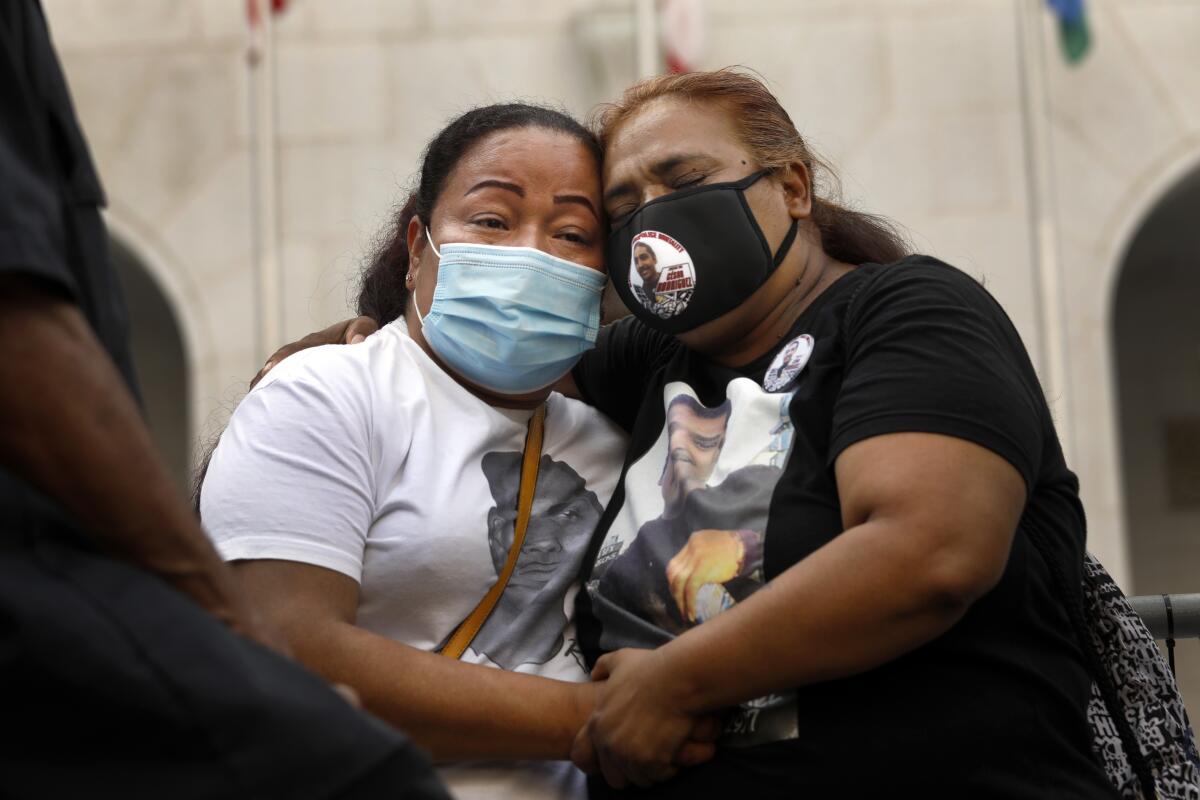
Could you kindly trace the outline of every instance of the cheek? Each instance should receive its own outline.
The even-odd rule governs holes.
[[[759,226],[771,244],[776,245],[791,222],[787,207],[779,187],[764,178],[763,183],[754,188],[761,190],[747,193],[748,204]]]

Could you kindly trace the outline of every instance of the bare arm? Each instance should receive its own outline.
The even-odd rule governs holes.
[[[294,562],[264,560],[236,562],[235,569],[253,601],[283,632],[297,657],[324,678],[353,686],[366,709],[406,731],[438,761],[475,758],[567,759],[574,739],[591,710],[599,685],[572,683],[469,664],[408,646],[355,626],[359,585],[352,579],[328,569]]]
[[[251,389],[272,369],[280,362],[294,354],[313,347],[331,344],[357,344],[379,329],[379,323],[370,317],[360,316],[335,323],[326,328],[309,334],[298,340],[284,345],[273,353],[250,382]]]
[[[254,618],[231,574],[172,485],[130,393],[77,307],[48,285],[30,277],[0,276],[0,464],[67,509],[101,547],[130,563],[157,574],[194,599],[201,606],[241,632],[272,642],[274,637]]]
[[[621,651],[601,659],[597,676],[608,676],[608,686],[589,725],[601,763],[610,782],[647,782],[665,774],[678,733],[692,715],[801,685],[853,675],[883,664],[936,638],[956,623],[1001,578],[1026,496],[1025,482],[1009,463],[988,450],[964,440],[931,434],[899,433],[866,440],[849,447],[836,462],[836,475],[846,531],[736,606],[653,652]]]

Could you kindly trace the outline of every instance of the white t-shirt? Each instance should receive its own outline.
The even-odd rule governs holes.
[[[237,408],[212,457],[202,493],[202,522],[224,559],[283,559],[321,566],[349,576],[360,584],[359,627],[424,650],[436,650],[493,585],[511,547],[524,441],[531,412],[493,408],[472,395],[441,370],[407,334],[402,318],[357,345],[318,347],[298,353],[276,366]],[[573,605],[583,553],[615,486],[626,446],[625,436],[594,409],[554,393],[549,397],[542,458],[531,519],[517,566],[498,605],[462,660],[566,680],[587,679],[575,639]],[[583,796],[582,775],[568,762],[459,764],[442,770],[442,777],[459,798],[545,798]]]

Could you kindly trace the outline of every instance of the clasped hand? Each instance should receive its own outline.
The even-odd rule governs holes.
[[[644,787],[670,779],[682,768],[703,763],[713,757],[722,719],[717,715],[695,713],[686,708],[685,687],[669,672],[659,650],[623,649],[600,657],[592,674],[593,681],[605,681],[590,719],[576,736],[571,758],[579,768],[590,774],[600,771],[610,786],[620,789],[632,784]]]

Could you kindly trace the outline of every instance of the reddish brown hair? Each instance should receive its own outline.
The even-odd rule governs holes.
[[[893,262],[909,254],[910,248],[900,229],[886,218],[853,210],[840,203],[840,185],[836,173],[807,145],[787,113],[761,79],[735,67],[720,70],[658,76],[644,80],[627,89],[617,101],[600,107],[594,118],[594,127],[605,149],[621,125],[648,103],[658,98],[671,97],[714,104],[729,113],[742,141],[763,168],[779,170],[795,162],[803,163],[811,175],[813,200],[812,218],[824,250],[836,259],[853,264]]]

